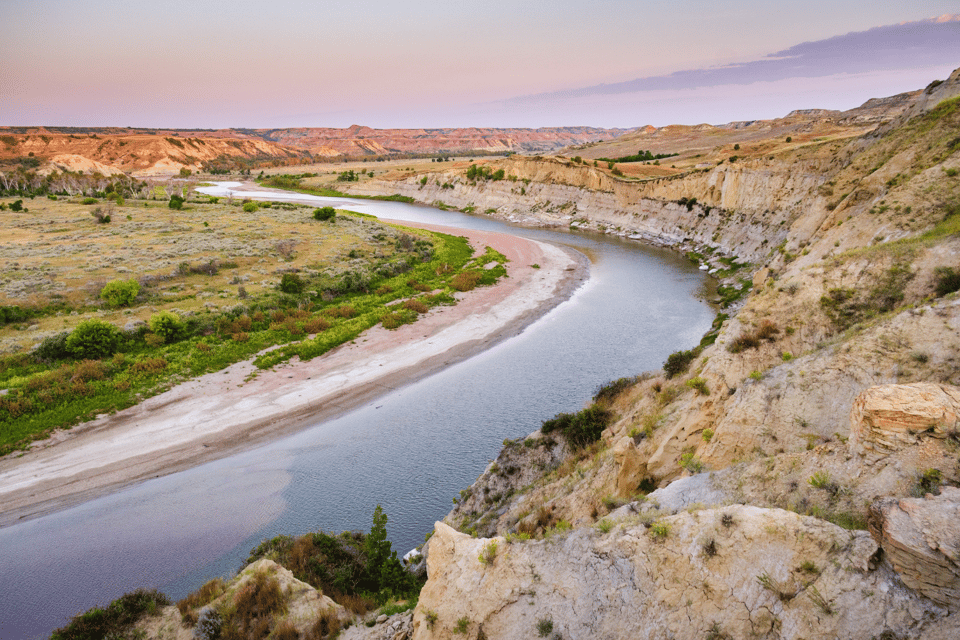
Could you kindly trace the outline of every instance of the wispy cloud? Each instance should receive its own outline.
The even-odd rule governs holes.
[[[582,97],[645,92],[694,89],[727,85],[743,85],[760,82],[775,82],[791,78],[814,78],[846,74],[861,74],[884,70],[918,69],[947,64],[960,65],[960,15],[949,15],[927,20],[878,27],[865,31],[849,33],[814,42],[805,42],[752,61],[720,67],[684,70],[665,75],[645,77],[623,82],[516,97],[503,102],[510,104],[561,102]]]

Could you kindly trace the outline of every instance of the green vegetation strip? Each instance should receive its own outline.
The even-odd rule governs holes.
[[[410,253],[404,261],[395,261],[370,272],[346,271],[335,281],[326,276],[302,279],[293,273],[281,280],[281,290],[213,317],[195,316],[182,319],[167,311],[151,317],[150,326],[126,333],[98,320],[86,321],[71,332],[47,338],[35,352],[0,356],[0,414],[0,455],[27,448],[34,440],[46,438],[55,428],[62,428],[134,405],[183,381],[255,357],[255,366],[266,370],[295,356],[307,361],[359,336],[363,331],[381,322],[390,329],[412,322],[433,306],[456,304],[452,293],[493,284],[506,273],[506,257],[490,248],[475,258],[466,238],[421,231],[433,242],[404,235]],[[376,275],[386,268],[395,275]]]
[[[415,202],[415,198],[394,194],[389,196],[379,195],[363,195],[346,193],[333,189],[322,187],[308,187],[301,183],[302,179],[316,175],[314,174],[306,174],[292,175],[284,174],[258,180],[257,183],[261,186],[279,188],[304,194],[328,197],[345,197],[357,199],[363,199],[411,203]]]

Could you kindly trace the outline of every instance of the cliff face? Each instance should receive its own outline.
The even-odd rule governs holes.
[[[724,321],[714,344],[696,350],[686,371],[645,373],[609,404],[617,417],[596,444],[566,451],[536,433],[524,444],[510,443],[440,525],[428,549],[429,577],[414,618],[414,637],[454,637],[460,627],[479,637],[528,637],[536,632],[563,637],[739,638],[750,637],[949,638],[960,634],[956,605],[957,560],[951,540],[960,539],[954,494],[945,485],[960,485],[960,437],[955,422],[960,380],[960,300],[948,281],[960,266],[960,99],[960,72],[946,81],[875,107],[896,108],[901,115],[865,135],[806,142],[703,167],[688,164],[671,177],[637,181],[611,175],[611,170],[557,158],[514,158],[488,165],[504,171],[504,180],[469,179],[463,170],[362,185],[365,192],[408,195],[421,202],[461,208],[528,224],[592,229],[699,252],[698,260],[719,269],[749,261],[750,270],[735,275],[750,291],[741,308]]]

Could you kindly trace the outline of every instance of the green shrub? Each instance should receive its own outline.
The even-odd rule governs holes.
[[[97,198],[89,197],[82,199],[82,204],[86,205],[90,205],[95,204],[98,202]],[[11,209],[14,210],[12,207],[11,205]]]
[[[74,617],[69,624],[54,631],[50,636],[51,640],[90,640],[106,638],[126,638],[134,625],[144,616],[156,613],[159,607],[169,605],[170,601],[161,593],[155,590],[139,589],[133,592],[123,595],[105,608],[96,607]]]
[[[667,523],[658,521],[653,523],[650,527],[649,530],[650,535],[657,541],[663,541],[670,535],[670,525]]]
[[[496,541],[492,541],[484,547],[478,557],[478,561],[483,565],[492,565],[497,557],[498,545]]]
[[[100,293],[100,298],[113,307],[122,307],[131,305],[139,293],[140,289],[139,283],[135,280],[113,280],[105,285]]]
[[[121,339],[120,331],[112,324],[96,319],[91,319],[82,322],[74,329],[66,339],[66,348],[74,357],[96,359],[111,355],[116,352],[119,347]]]
[[[313,217],[317,220],[322,221],[326,221],[333,220],[335,216],[335,208],[328,206],[323,207],[315,209],[313,213]]]
[[[252,201],[244,203],[242,208],[244,212],[252,213],[258,210],[259,207],[257,203]]]
[[[66,358],[71,355],[67,345],[67,339],[71,333],[65,331],[46,338],[41,342],[33,352],[34,357],[38,360],[46,362],[50,362]]]
[[[551,618],[547,617],[538,619],[537,624],[537,631],[539,637],[548,637],[553,630],[554,624]]]
[[[545,434],[555,431],[561,432],[574,447],[581,448],[599,439],[603,431],[609,423],[613,416],[611,412],[597,405],[593,405],[574,414],[560,413],[553,418],[543,422],[541,432]]]
[[[169,343],[173,342],[181,335],[184,330],[184,324],[178,315],[170,311],[164,310],[151,316],[149,320],[149,326],[152,332],[161,337],[165,343]]]
[[[705,395],[709,395],[709,390],[706,383],[705,379],[699,376],[698,376],[687,381],[686,385],[691,388],[697,390],[699,394]]]
[[[663,366],[667,379],[669,379],[686,372],[693,361],[702,351],[699,347],[686,351],[680,350],[669,355]]]
[[[304,290],[305,284],[303,280],[296,274],[290,273],[286,273],[282,276],[279,287],[283,293],[295,295],[300,294]]]
[[[680,466],[692,474],[697,474],[703,471],[704,466],[701,460],[692,452],[686,452],[681,455],[679,462]]]
[[[454,633],[464,635],[462,634],[466,634],[469,627],[470,621],[468,617],[465,616],[458,619],[455,625],[454,629]]]
[[[941,297],[953,292],[960,290],[960,271],[951,267],[937,267],[934,272],[934,286],[937,297]]]
[[[600,386],[595,391],[593,398],[594,402],[611,402],[621,393],[637,382],[637,379],[633,377],[624,377]]]
[[[184,198],[178,195],[174,194],[173,196],[172,194],[168,203],[168,208],[176,210],[182,210],[184,202]]]

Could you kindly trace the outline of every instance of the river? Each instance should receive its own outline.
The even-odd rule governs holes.
[[[670,352],[695,345],[711,324],[714,313],[706,302],[708,277],[677,254],[608,235],[522,228],[482,217],[401,203],[271,193],[241,196],[271,200],[294,199],[358,211],[385,218],[498,231],[574,247],[591,258],[591,279],[570,298],[517,336],[418,382],[396,390],[342,416],[258,448],[179,473],[157,478],[57,513],[0,529],[0,639],[44,637],[77,613],[139,587],[156,587],[176,600],[211,578],[238,571],[251,548],[267,537],[313,531],[369,530],[377,503],[389,514],[388,535],[400,555],[418,544],[452,506],[451,498],[470,485],[499,451],[505,438],[522,438],[558,412],[579,410],[602,383],[660,367]],[[223,193],[230,182],[208,190]]]

